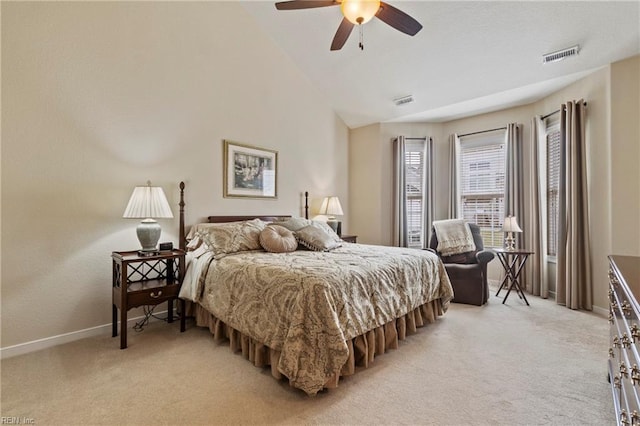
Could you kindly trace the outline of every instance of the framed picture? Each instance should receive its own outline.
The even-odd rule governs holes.
[[[225,140],[224,145],[224,197],[261,198],[277,198],[277,151],[269,150]]]

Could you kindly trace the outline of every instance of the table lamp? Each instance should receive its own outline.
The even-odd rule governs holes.
[[[157,244],[161,234],[161,227],[154,218],[174,218],[171,209],[162,188],[160,187],[152,187],[149,180],[146,186],[139,186],[135,187],[127,206],[123,215],[124,218],[134,218],[143,219],[136,229],[138,239],[142,247],[139,254],[149,254],[157,251]]]
[[[502,231],[508,233],[505,237],[504,244],[506,250],[515,250],[515,236],[512,234],[515,232],[522,232],[522,229],[518,226],[517,220],[515,216],[508,216],[504,219]]]
[[[339,200],[337,196],[328,196],[330,197],[325,197],[320,208],[319,214],[326,215],[328,216],[327,224],[340,236],[341,234],[341,222],[336,220],[335,216],[339,216],[343,215],[343,211]]]

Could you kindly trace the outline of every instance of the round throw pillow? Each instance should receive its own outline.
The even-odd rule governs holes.
[[[289,230],[281,226],[275,225],[269,225],[262,230],[259,237],[260,244],[266,251],[274,253],[281,253],[292,252],[297,249],[298,243],[292,231]]]

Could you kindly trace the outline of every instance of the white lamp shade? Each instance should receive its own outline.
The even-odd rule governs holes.
[[[135,218],[144,219],[138,226],[136,230],[139,241],[142,247],[142,252],[155,252],[157,244],[161,234],[161,227],[153,218],[174,218],[171,209],[164,193],[161,187],[152,187],[150,182],[145,186],[135,187],[127,206],[123,215],[124,218]]]
[[[343,0],[341,3],[341,10],[346,19],[356,25],[365,23],[369,21],[373,18],[380,8],[380,0]]]
[[[319,213],[323,215],[334,216],[339,216],[343,215],[343,211],[339,200],[337,196],[331,196],[329,197],[325,197],[322,203]]]
[[[502,231],[505,232],[522,232],[522,230],[519,226],[517,222],[517,220],[515,216],[507,216],[504,220]]]
[[[127,206],[123,215],[124,218],[173,218],[172,212],[166,197],[161,187],[151,187],[150,183],[146,186],[141,186],[135,187]]]

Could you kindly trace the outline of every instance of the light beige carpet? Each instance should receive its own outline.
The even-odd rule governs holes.
[[[184,334],[179,333],[178,324],[154,323],[140,333],[129,331],[129,349],[119,350],[119,340],[108,335],[88,339],[1,361],[1,415],[31,418],[39,425],[103,424],[153,425],[310,424],[396,425],[403,424],[472,425],[577,424],[598,425],[615,424],[610,391],[606,378],[608,327],[606,319],[590,313],[571,311],[548,300],[531,297],[528,308],[513,293],[505,306],[493,295],[485,308],[453,304],[445,316],[402,342],[400,348],[378,357],[371,367],[341,381],[339,387],[312,397],[273,379],[267,369],[258,369],[226,346],[214,343],[208,331],[190,325]]]

